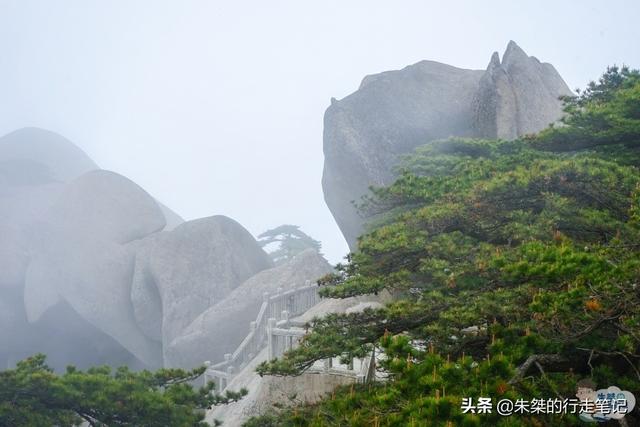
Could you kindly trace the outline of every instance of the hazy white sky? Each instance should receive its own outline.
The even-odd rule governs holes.
[[[493,50],[502,52],[511,38],[528,53],[554,65],[572,88],[582,87],[611,63],[624,63],[640,68],[640,1],[345,1],[307,1],[101,0],[0,0],[0,135],[25,126],[36,126],[55,131],[77,143],[102,167],[126,175],[187,219],[218,214],[229,215],[255,234],[283,223],[297,224],[324,244],[324,253],[335,263],[348,249],[324,202],[321,187],[323,114],[332,96],[340,99],[355,90],[364,75],[402,67],[426,58],[465,68],[485,69]]]

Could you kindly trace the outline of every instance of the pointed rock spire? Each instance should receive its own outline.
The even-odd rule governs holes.
[[[409,153],[417,146],[436,139],[458,136],[513,139],[526,134],[540,131],[562,116],[562,105],[558,97],[570,92],[563,80],[551,65],[542,63],[527,55],[515,42],[510,41],[501,59],[497,52],[493,54],[486,70],[465,70],[430,61],[423,61],[400,70],[385,72],[367,77],[359,90],[341,99],[339,103],[328,108],[324,120],[324,147],[325,161],[322,181],[325,199],[352,250],[357,249],[357,238],[364,230],[363,219],[351,202],[368,193],[371,185],[387,185],[395,179],[394,169],[399,155]]]
[[[498,53],[497,51],[492,54],[492,55],[489,63],[487,67],[487,71],[490,71],[500,67],[500,58]]]
[[[529,57],[524,50],[517,45],[512,39],[508,44],[503,57],[502,66],[508,67],[514,63],[529,59]]]

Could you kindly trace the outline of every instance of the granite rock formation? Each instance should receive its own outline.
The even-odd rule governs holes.
[[[12,170],[16,173],[20,173],[25,183],[64,182],[70,181],[86,172],[99,168],[84,152],[67,139],[53,132],[32,127],[17,130],[0,138],[0,171],[5,167],[4,171]],[[0,184],[2,181],[2,173],[0,173]]]
[[[497,52],[492,55],[490,62],[480,81],[473,102],[474,136],[491,138],[514,139],[520,136],[538,132],[559,119],[562,114],[562,105],[559,101],[560,96],[571,95],[571,91],[551,64],[542,63],[533,57],[529,57],[516,43],[509,42],[501,63]]]
[[[497,52],[493,55],[486,70],[467,70],[431,61],[423,61],[400,70],[365,77],[357,91],[339,101],[333,99],[324,116],[324,151],[325,159],[322,183],[326,202],[352,250],[356,248],[357,238],[363,231],[363,221],[354,206],[371,186],[387,185],[392,182],[398,157],[429,141],[451,137],[484,137],[510,139],[540,130],[560,118],[562,113],[560,96],[572,94],[553,66],[526,55],[514,42],[509,42],[501,63]]]
[[[205,360],[220,361],[225,353],[232,353],[249,332],[249,323],[255,319],[263,300],[263,293],[275,294],[278,288],[285,290],[304,285],[306,280],[313,281],[330,272],[332,268],[323,257],[312,249],[308,249],[283,264],[260,272],[247,280],[196,318],[183,330],[181,335],[172,341],[166,353],[169,365],[193,367],[201,365]]]
[[[131,292],[135,318],[148,337],[163,342],[166,348],[191,322],[217,302],[222,300],[243,282],[259,272],[272,266],[269,256],[263,251],[249,232],[236,222],[226,216],[213,216],[183,223],[172,231],[158,234],[133,244],[136,249],[136,259]]]
[[[135,253],[122,244],[161,230],[165,227],[164,215],[155,200],[136,184],[124,177],[109,171],[97,170],[85,173],[67,184],[39,222],[31,224],[29,229],[33,236],[29,242],[30,261],[25,275],[24,288],[24,301],[27,319],[34,323],[49,309],[64,301],[85,320],[117,341],[141,361],[150,366],[160,366],[161,362],[158,345],[145,338],[136,324],[130,299],[130,288]]]
[[[132,367],[158,367],[163,365],[163,348],[200,314],[256,273],[272,266],[267,255],[248,232],[232,219],[219,216],[186,222],[130,180],[113,172],[102,170],[71,142],[54,133],[34,128],[26,128],[0,138],[0,322],[0,369],[36,352],[46,353],[52,366],[60,369],[70,363],[82,367],[99,364],[126,364]]]

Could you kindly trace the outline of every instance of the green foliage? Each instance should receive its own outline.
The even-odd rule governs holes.
[[[188,383],[203,374],[203,368],[190,371],[175,369],[162,369],[155,372],[144,371],[133,372],[126,368],[120,368],[114,371],[108,367],[96,367],[82,372],[70,366],[62,376],[55,373],[45,364],[45,355],[37,355],[18,363],[15,369],[0,371],[0,426],[15,427],[26,426],[30,427],[69,426],[86,422],[93,426],[135,425],[142,426],[207,426],[204,420],[205,410],[215,405],[236,401],[246,394],[246,390],[218,395],[212,393],[212,386],[196,389]]]
[[[566,114],[561,126],[550,128],[540,133],[535,139],[538,146],[545,149],[561,151],[575,150],[598,146],[624,143],[631,147],[637,147],[640,143],[640,72],[625,67],[619,68],[614,66],[608,68],[598,82],[591,82],[585,91],[576,97],[569,97],[565,99],[565,110]]]
[[[258,241],[262,248],[266,248],[273,243],[277,243],[277,248],[268,253],[276,265],[281,264],[291,259],[300,253],[307,249],[312,249],[319,253],[321,249],[321,243],[308,235],[301,230],[299,226],[291,225],[283,225],[266,231],[258,236]]]
[[[323,296],[341,298],[389,290],[396,299],[383,309],[331,316],[311,322],[312,331],[285,358],[260,365],[260,374],[285,375],[299,374],[316,360],[337,355],[348,357],[369,353],[374,346],[385,352],[382,368],[391,378],[381,383],[340,389],[320,402],[252,420],[249,425],[299,426],[516,425],[578,425],[576,417],[468,415],[459,410],[462,397],[573,398],[577,381],[586,375],[603,387],[616,385],[640,395],[640,165],[637,147],[640,140],[640,76],[636,70],[611,68],[578,97],[565,99],[567,115],[562,125],[514,142],[458,139],[434,142],[419,148],[401,164],[399,178],[391,186],[375,189],[359,208],[372,219],[370,229],[359,239],[359,250],[338,267],[338,272],[321,280]],[[631,424],[639,419],[637,411],[628,418]]]

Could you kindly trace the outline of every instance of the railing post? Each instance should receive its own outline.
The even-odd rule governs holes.
[[[203,382],[204,382],[203,386],[207,387],[208,379],[207,370],[208,370],[211,364],[211,362],[209,361],[205,361],[204,363],[205,369],[206,367],[205,372],[203,376]]]
[[[374,348],[371,355],[370,362],[368,367],[367,376],[367,382],[370,382],[375,381],[376,377],[376,352],[375,348]]]
[[[278,287],[275,294],[263,292],[263,303],[260,309],[260,313],[256,320],[249,323],[249,333],[241,346],[233,353],[224,354],[224,362],[214,365],[216,370],[208,374],[205,370],[204,383],[214,380],[219,387],[219,391],[223,391],[232,377],[234,366],[241,368],[251,361],[260,350],[264,348],[265,342],[268,349],[268,360],[272,360],[280,356],[285,352],[292,349],[299,341],[299,336],[292,331],[279,331],[277,336],[274,332],[278,325],[278,319],[282,319],[284,328],[291,328],[291,318],[300,315],[316,304],[319,299],[317,286],[311,286],[311,280],[305,280],[304,285],[297,287],[293,283],[286,293],[282,287]],[[333,367],[332,358],[324,360],[325,371]],[[212,366],[210,362],[204,362],[207,369]],[[220,370],[224,370],[226,366],[226,373],[214,373]],[[353,361],[349,368],[353,370]]]
[[[267,326],[268,356],[268,360],[270,361],[274,359],[275,359],[274,348],[274,342],[273,329],[275,328],[276,324],[276,319],[274,318],[270,318],[269,317]]]
[[[270,297],[270,293],[265,291],[264,293],[263,291],[263,302],[267,304],[267,306],[265,312],[265,316],[269,317],[270,315],[270,303],[269,305]]]
[[[298,293],[295,284],[291,284],[290,288],[294,291],[287,297],[286,304],[286,310],[287,310],[291,313],[298,314],[297,310],[296,309],[296,301]]]

